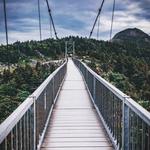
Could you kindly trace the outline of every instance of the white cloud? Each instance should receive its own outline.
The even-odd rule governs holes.
[[[97,14],[98,9],[100,5],[101,1],[97,0],[84,0],[80,1],[68,0],[51,0],[50,3],[54,20],[54,22],[58,22],[56,25],[57,32],[59,37],[63,37],[71,35],[88,36],[91,30],[95,18]],[[115,15],[113,29],[113,35],[119,31],[120,31],[126,28],[136,27],[139,28],[148,33],[150,33],[150,30],[149,25],[150,25],[149,21],[144,18],[139,19],[135,14],[138,13],[144,13],[142,8],[139,7],[139,3],[129,2],[128,0],[122,1],[123,0],[118,0],[116,6],[117,12],[116,10]],[[34,40],[39,40],[38,21],[38,16],[34,14],[35,16],[32,15],[33,11],[37,11],[37,9],[36,4],[33,9],[32,7],[34,6],[30,5],[23,6],[23,4],[20,4],[21,7],[19,8],[17,12],[21,12],[22,10],[27,14],[31,14],[31,17],[19,18],[16,22],[16,20],[9,22],[9,26],[13,27],[14,29],[16,25],[18,27],[14,30],[9,30],[9,40],[11,43],[17,41],[15,40],[19,40],[24,41],[33,39]],[[111,20],[112,2],[114,1],[106,1],[105,5],[104,3],[104,8],[101,15],[100,34],[100,38],[105,40],[109,39],[109,35]],[[42,27],[42,35],[44,39],[50,37],[49,30],[49,19],[48,12],[46,7],[46,3],[42,2],[41,1],[41,5]],[[78,23],[75,21],[78,21],[84,23],[84,26],[78,29],[79,30],[74,30],[71,26],[70,24],[70,27],[65,26],[61,26],[61,22],[59,22],[55,19],[60,19],[59,16],[65,16],[64,18],[66,17],[71,18],[71,22],[72,20],[74,24]],[[5,41],[5,34],[3,33],[1,34],[0,35],[0,43],[4,43]],[[97,26],[96,25],[94,32],[93,37],[97,38],[96,37]],[[15,7],[13,3],[10,4]],[[65,23],[65,20],[63,20],[63,23]],[[29,10],[26,8],[29,7]],[[14,11],[13,9],[12,12]]]

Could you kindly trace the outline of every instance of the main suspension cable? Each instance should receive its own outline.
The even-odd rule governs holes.
[[[112,35],[113,26],[114,18],[115,6],[115,2],[116,4],[115,0],[113,2],[112,17],[111,22],[110,37],[110,41],[111,41]]]
[[[40,38],[40,42],[42,40],[42,36],[41,25],[41,17],[40,4],[40,0],[38,0],[38,11],[39,23],[39,28]]]
[[[52,24],[54,32],[54,33],[57,40],[58,38],[55,26],[51,12],[51,11],[48,0],[46,0],[48,10],[49,14]]]
[[[99,16],[100,16],[102,8],[104,4],[105,0],[103,0],[100,7],[98,11],[98,13],[94,22],[92,29],[90,33],[89,37],[90,39],[92,35],[96,24]]]

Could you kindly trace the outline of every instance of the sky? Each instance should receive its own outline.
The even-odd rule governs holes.
[[[88,37],[90,33],[93,24],[99,8],[101,4],[102,0],[49,0],[50,5],[52,12],[52,14],[58,35],[59,38],[69,36],[69,35],[78,36]],[[39,34],[38,19],[38,9],[37,0],[6,0],[7,11],[8,21],[8,31],[9,43],[12,43],[18,40],[20,41],[33,40],[39,40],[40,38]],[[127,28],[138,28],[149,34],[150,34],[150,0],[116,0],[116,4],[114,20],[113,29],[113,36],[118,32]],[[104,40],[109,40],[109,35],[111,23],[112,8],[113,4],[113,0],[105,0],[104,6],[100,18],[100,32],[99,39]],[[42,27],[42,39],[45,39],[51,37],[50,32],[50,22],[45,0],[40,0],[41,11]],[[0,0],[0,44],[5,43],[5,36],[4,19],[3,0]],[[98,26],[96,25],[92,38],[96,38],[96,35]]]

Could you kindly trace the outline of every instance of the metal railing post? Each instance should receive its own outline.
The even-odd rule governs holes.
[[[53,76],[52,83],[52,94],[53,92],[52,96],[53,96],[52,104],[54,104],[55,94],[55,85],[54,78]]]
[[[93,77],[93,99],[95,102],[96,94],[96,80],[94,76]]]
[[[36,150],[36,99],[37,98],[33,97],[34,105],[34,140],[33,147],[34,145],[34,150]]]
[[[7,138],[6,136],[4,143],[5,141],[5,150],[7,150]]]
[[[87,83],[88,85],[88,71],[85,67],[85,80]]]
[[[23,146],[22,139],[23,135],[22,130],[22,120],[20,120],[19,124],[20,136],[20,140],[19,138],[20,142],[20,149],[22,150]]]
[[[26,129],[26,113],[23,118],[23,128],[24,126],[23,131],[24,129],[23,133],[24,131],[23,135],[24,133],[24,137],[23,142],[24,140],[23,145],[24,149],[28,149],[26,147],[26,132],[27,134]]]
[[[29,112],[27,112],[27,150],[29,150],[30,146],[29,135],[30,137],[29,133],[29,129],[30,131],[29,126]]]
[[[18,150],[18,126],[17,123],[15,128],[16,130],[16,134],[15,132],[16,136],[16,140],[15,138],[16,141],[15,144],[16,144],[15,148],[17,149],[15,150]]]
[[[122,105],[123,105],[122,108],[122,149],[125,150],[129,150],[129,108],[125,103],[126,97],[125,97],[123,102]]]

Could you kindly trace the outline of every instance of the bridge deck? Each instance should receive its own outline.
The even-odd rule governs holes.
[[[67,74],[61,91],[56,104],[53,110],[51,119],[42,145],[41,150],[111,150],[113,149],[111,144],[108,139],[104,129],[97,115],[96,111],[93,106],[90,99],[81,75],[71,60],[69,60],[68,63],[67,70]]]

